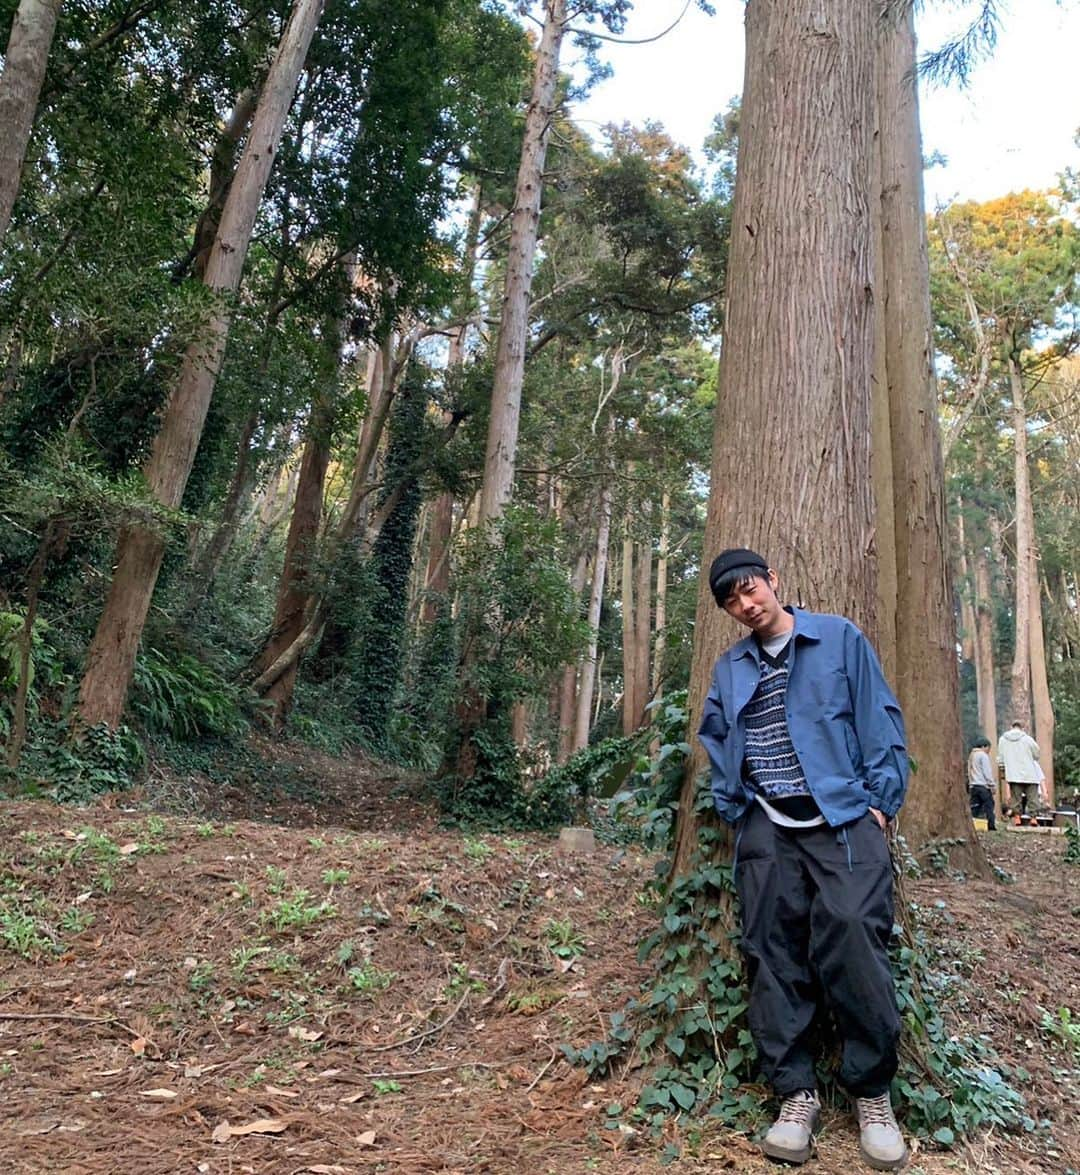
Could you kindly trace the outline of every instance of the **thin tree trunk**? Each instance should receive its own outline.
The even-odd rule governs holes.
[[[979,545],[974,554],[975,606],[975,657],[977,669],[978,717],[981,731],[990,740],[995,756],[998,738],[996,706],[996,681],[993,651],[994,645],[994,622],[991,602],[989,568],[985,550]]]
[[[545,0],[545,19],[536,58],[532,92],[526,118],[523,148],[516,181],[506,274],[494,368],[492,401],[479,510],[481,524],[501,514],[512,495],[528,326],[529,301],[539,221],[545,157],[554,107],[560,49],[567,18],[567,0]]]
[[[905,717],[910,755],[917,764],[899,820],[899,828],[915,851],[935,837],[961,841],[951,852],[951,859],[969,872],[989,876],[989,866],[971,821],[961,729],[958,670],[940,432],[938,423],[927,239],[922,186],[923,163],[916,86],[916,57],[913,6],[904,2],[886,6],[878,33],[878,88],[881,171],[879,182],[883,269],[877,288],[883,291],[893,473],[897,586],[895,687]]]
[[[1031,729],[1031,586],[1035,577],[1034,545],[1031,524],[1030,482],[1027,453],[1027,422],[1023,374],[1017,357],[1009,355],[1008,366],[1011,393],[1014,442],[1015,544],[1015,645],[1010,677],[1011,695],[1010,702],[1011,720],[1020,722],[1026,731]]]
[[[62,0],[20,0],[14,15],[0,77],[0,242],[4,238],[20,187],[21,175]]]
[[[564,667],[560,683],[558,698],[558,733],[556,762],[560,764],[565,763],[570,756],[573,742],[578,666],[572,662]],[[588,567],[588,555],[583,551],[578,557],[571,579],[571,588],[576,600],[580,601],[585,585]]]
[[[762,552],[779,571],[783,596],[794,602],[848,615],[873,639],[876,634],[877,582],[872,550],[873,520],[870,455],[870,389],[873,376],[873,218],[870,205],[874,103],[874,23],[872,6],[830,0],[807,7],[774,0],[753,0],[746,15],[746,63],[726,310],[725,344],[721,358],[703,565],[722,547],[744,544]],[[715,604],[703,575],[699,589],[691,679],[691,729],[696,728],[716,656],[739,635],[733,623]],[[695,810],[698,779],[707,761],[695,739],[676,829],[674,875],[685,874],[699,848],[700,815]],[[734,916],[726,905],[713,938],[722,942]],[[730,487],[747,484],[763,487],[750,504]]]
[[[211,157],[207,201],[196,226],[192,245],[186,257],[176,265],[175,276],[179,280],[190,266],[195,277],[204,281],[213,243],[216,238],[224,206],[235,174],[237,149],[249,127],[257,105],[259,90],[250,86],[239,94],[229,118],[223,126]],[[269,300],[269,306],[274,307],[279,292],[276,287]]]
[[[1034,736],[1040,748],[1040,764],[1045,774],[1047,800],[1053,807],[1054,795],[1054,740],[1055,720],[1047,675],[1046,655],[1041,602],[1042,594],[1038,563],[1032,560],[1033,565],[1029,582],[1029,648],[1034,719]],[[1031,497],[1028,493],[1029,524],[1033,548],[1036,542]]]
[[[323,397],[313,407],[303,454],[285,551],[284,564],[279,584],[271,637],[262,650],[257,665],[257,671],[261,672],[276,660],[303,630],[311,598],[309,580],[321,523],[324,483],[329,461],[333,411],[331,405]],[[291,707],[298,663],[294,662],[271,686],[264,695],[270,702],[269,720],[275,728],[281,729]]]
[[[655,638],[653,660],[653,669],[650,685],[653,699],[659,701],[663,695],[664,659],[666,648],[668,567],[671,528],[670,515],[670,493],[666,490],[662,493],[660,535],[657,566],[654,626]]]
[[[645,723],[647,706],[650,700],[651,608],[652,592],[652,553],[651,542],[647,539],[636,545],[637,574],[635,618],[635,651],[636,657],[635,678],[637,689],[637,706],[634,718],[635,730]],[[650,514],[647,504],[642,513],[643,519],[648,520]]]
[[[629,520],[624,518],[623,529],[621,574],[623,679],[622,728],[624,736],[632,734],[637,729],[638,699],[638,688],[637,673],[639,661],[635,648],[637,629],[635,622],[635,600],[633,556],[634,544],[629,535]]]
[[[296,0],[260,99],[248,140],[226,203],[206,272],[206,285],[226,298],[238,288],[257,212],[311,40],[323,10],[324,0]],[[78,705],[81,720],[88,725],[103,722],[115,728],[121,720],[139,643],[164,552],[164,539],[157,533],[137,526],[122,530],[110,593],[89,650]],[[162,505],[174,509],[179,505],[190,473],[226,345],[231,318],[224,299],[207,320],[205,332],[187,348],[177,383],[170,394],[145,472],[149,490]]]
[[[958,594],[961,614],[960,644],[962,660],[973,664],[978,679],[979,668],[975,660],[975,614],[973,598],[973,587],[970,576],[970,565],[968,556],[963,499],[957,501],[956,523],[957,559],[961,582]]]
[[[597,675],[597,658],[599,627],[608,556],[612,508],[610,481],[605,481],[601,494],[596,549],[593,561],[592,581],[587,619],[590,632],[589,645],[581,667],[572,745],[572,751],[579,751],[588,745],[593,693]]]

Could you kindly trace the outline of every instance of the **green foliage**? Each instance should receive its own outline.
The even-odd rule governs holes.
[[[191,655],[175,650],[165,653],[148,647],[140,652],[136,660],[130,706],[133,712],[151,731],[189,739],[204,735],[228,737],[241,734],[248,726],[242,710],[242,693],[208,665]]]
[[[604,739],[577,752],[564,764],[553,768],[531,789],[530,800],[535,806],[544,801],[553,814],[565,812],[565,816],[560,816],[560,823],[571,819],[580,824],[586,820],[589,799],[598,796],[611,795],[626,776],[635,762],[635,754],[641,739],[634,736],[623,736]]]
[[[586,642],[588,633],[562,563],[562,537],[557,523],[528,508],[510,507],[499,519],[469,533],[460,559],[458,584],[461,661],[459,685],[463,699],[446,743],[445,761],[451,769],[443,785],[443,807],[453,819],[469,822],[546,826],[559,806],[540,793],[533,803],[524,790],[521,766],[508,724],[513,703],[544,695],[557,670],[575,658]],[[462,764],[469,763],[468,775],[462,773]]]
[[[1065,829],[1066,846],[1063,859],[1066,863],[1076,865],[1080,864],[1080,831],[1075,824],[1070,824]]]
[[[76,729],[68,721],[57,723],[41,723],[35,727],[24,754],[20,775],[25,785],[50,792],[57,800],[81,805],[106,792],[126,789],[134,783],[144,767],[146,758],[143,746],[134,732],[123,724],[115,732],[103,724]]]

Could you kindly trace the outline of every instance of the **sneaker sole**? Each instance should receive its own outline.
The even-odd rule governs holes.
[[[893,1171],[902,1169],[909,1162],[910,1154],[906,1147],[902,1156],[895,1160],[888,1160],[871,1156],[860,1144],[860,1153],[863,1159],[872,1169],[882,1171]]]
[[[775,1161],[797,1165],[801,1165],[809,1160],[813,1151],[812,1143],[798,1151],[787,1150],[768,1143],[762,1143],[762,1152],[768,1158]]]

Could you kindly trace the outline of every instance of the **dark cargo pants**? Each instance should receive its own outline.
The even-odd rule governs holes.
[[[755,802],[739,825],[735,881],[741,905],[742,949],[748,963],[750,1028],[764,1074],[779,1097],[816,1085],[809,1037],[819,990],[837,1025],[843,1046],[839,1079],[853,1097],[873,1097],[887,1090],[897,1067],[896,1045],[901,1027],[886,950],[893,922],[892,871],[886,839],[871,813],[839,830],[826,825],[797,831],[775,825]]]

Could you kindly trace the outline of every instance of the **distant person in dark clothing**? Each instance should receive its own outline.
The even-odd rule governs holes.
[[[890,1103],[889,1087],[896,1070],[900,1022],[887,948],[893,923],[892,867],[884,829],[904,800],[908,771],[903,719],[868,639],[850,620],[781,605],[778,575],[755,551],[736,549],[721,552],[710,566],[709,584],[717,604],[750,632],[717,660],[698,735],[710,758],[713,797],[718,814],[735,829],[734,870],[749,983],[749,1023],[763,1072],[781,1103],[780,1114],[764,1138],[763,1151],[772,1158],[798,1164],[809,1159],[820,1107],[809,1037],[819,990],[832,1013],[843,1041],[839,1079],[854,1098],[863,1157],[879,1171],[904,1165],[908,1153]]]
[[[986,817],[988,831],[996,831],[994,793],[996,784],[995,771],[989,752],[991,744],[989,738],[981,737],[973,743],[968,759],[968,782],[971,813],[973,817]]]

